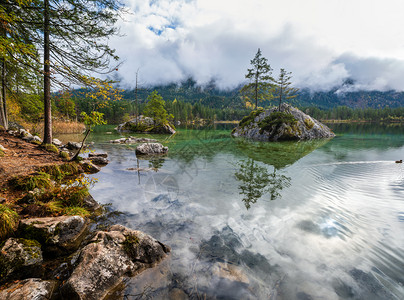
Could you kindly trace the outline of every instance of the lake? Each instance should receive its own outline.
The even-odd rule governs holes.
[[[193,129],[179,129],[175,136],[153,136],[169,148],[169,155],[151,160],[137,159],[134,145],[109,144],[109,140],[121,137],[108,127],[101,127],[90,137],[96,150],[108,152],[110,163],[94,176],[99,180],[90,192],[98,202],[109,205],[110,214],[99,223],[105,225],[117,223],[146,232],[172,248],[171,257],[155,268],[149,270],[134,278],[128,278],[109,296],[113,299],[281,299],[404,299],[404,165],[394,162],[404,158],[404,127],[367,124],[332,124],[332,128],[337,135],[333,140],[276,143],[254,142],[230,137],[231,126],[221,126]]]

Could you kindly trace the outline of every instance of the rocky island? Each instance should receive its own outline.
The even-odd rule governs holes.
[[[296,108],[293,107],[287,104],[282,104],[279,109],[278,107],[265,110],[257,110],[252,112],[241,120],[238,126],[232,132],[232,136],[237,137],[244,137],[255,140],[268,141],[304,140],[327,138],[331,138],[336,135],[325,125]]]
[[[129,132],[142,133],[165,134],[173,134],[176,132],[172,125],[167,122],[161,123],[163,122],[155,122],[153,118],[141,116],[138,117],[117,126],[116,130],[120,132]]]

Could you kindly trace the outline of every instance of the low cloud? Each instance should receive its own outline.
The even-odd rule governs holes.
[[[293,23],[284,23],[275,30],[268,31],[264,28],[250,28],[234,15],[220,18],[205,10],[205,15],[200,15],[197,1],[143,1],[132,5],[134,13],[128,16],[126,21],[121,23],[121,30],[126,36],[112,39],[111,42],[123,62],[118,72],[123,87],[134,88],[136,70],[139,69],[139,80],[144,85],[152,85],[179,82],[191,76],[201,85],[214,80],[221,89],[233,88],[244,82],[247,68],[259,47],[273,69],[273,76],[277,77],[280,67],[292,72],[294,85],[300,88],[308,88],[312,90],[327,90],[340,86],[348,79],[352,79],[354,83],[348,89],[377,90],[404,90],[404,61],[393,58],[363,57],[345,52],[338,52],[323,44],[313,35],[306,35]]]

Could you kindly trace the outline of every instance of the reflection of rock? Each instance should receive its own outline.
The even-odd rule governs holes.
[[[355,292],[355,299],[396,299],[384,286],[372,273],[367,273],[361,270],[355,268],[351,270],[350,269],[349,273],[355,281],[360,287],[360,291]]]
[[[114,225],[107,231],[99,231],[86,247],[81,250],[81,252],[78,265],[62,289],[63,295],[70,299],[102,299],[107,293],[111,289],[119,283],[123,276],[133,276],[147,268],[152,267],[166,257],[170,249],[166,246],[149,236],[139,231],[128,229],[120,225]]]
[[[4,290],[0,291],[0,299],[5,300],[43,300],[50,299],[57,284],[55,281],[42,280],[38,278],[32,278],[17,282],[13,284]]]
[[[269,276],[277,270],[277,266],[271,266],[266,258],[260,254],[251,252],[247,250],[243,250],[240,254],[236,250],[242,246],[240,239],[233,231],[230,227],[226,226],[222,231],[215,234],[207,241],[203,241],[200,245],[201,258],[202,257],[210,261],[220,261],[218,262],[227,261],[232,263],[235,265],[239,265],[244,264],[254,271],[254,274],[258,272],[265,277]]]
[[[219,277],[227,279],[233,281],[237,281],[242,282],[247,284],[249,283],[249,279],[247,277],[240,268],[234,265],[226,263],[218,262],[214,267],[214,269],[213,274]]]
[[[279,112],[277,107],[260,112],[253,112],[254,115],[250,115],[250,119],[240,122],[242,125],[234,129],[232,135],[236,137],[245,137],[256,140],[269,141],[294,140],[306,140],[324,138],[331,138],[335,136],[328,127],[298,109],[286,104],[281,104],[281,112]]]
[[[145,143],[136,147],[136,155],[149,155],[160,154],[164,154],[168,152],[168,147],[164,147],[162,144],[158,143]]]
[[[295,142],[291,141],[279,143],[274,143],[256,142],[243,139],[236,139],[236,146],[240,151],[244,153],[249,157],[256,161],[259,161],[273,166],[277,169],[283,168],[294,163],[303,157],[307,155],[316,149],[326,144],[329,140],[325,139]]]

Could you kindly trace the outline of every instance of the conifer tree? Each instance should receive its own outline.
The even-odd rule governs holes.
[[[165,102],[162,97],[162,96],[159,95],[157,91],[153,91],[148,97],[147,99],[148,101],[143,112],[145,116],[147,116],[153,118],[155,126],[157,124],[165,124],[168,122],[167,117],[168,119],[168,114],[165,108]]]
[[[110,67],[110,59],[117,60],[114,50],[108,45],[107,40],[110,36],[117,34],[118,30],[114,25],[117,20],[123,12],[123,6],[119,1],[103,0],[32,0],[31,4],[22,13],[25,26],[31,26],[30,38],[37,47],[43,51],[44,102],[44,143],[52,143],[51,104],[51,87],[67,87],[71,84],[82,84],[86,82],[86,75],[93,72],[107,73],[116,69]]]
[[[299,89],[291,87],[292,82],[291,81],[292,75],[291,77],[291,72],[284,71],[286,70],[281,68],[279,76],[277,80],[274,80],[274,97],[278,99],[279,101],[278,108],[280,112],[281,108],[282,101],[295,98],[298,95],[296,94],[298,90]]]
[[[252,68],[248,69],[248,72],[245,76],[245,78],[249,79],[251,82],[243,86],[240,92],[244,95],[245,99],[255,101],[255,109],[259,108],[258,107],[258,102],[266,100],[270,100],[272,96],[271,91],[273,78],[271,76],[272,69],[268,63],[268,60],[262,56],[260,48],[258,50],[254,58],[250,62]]]

